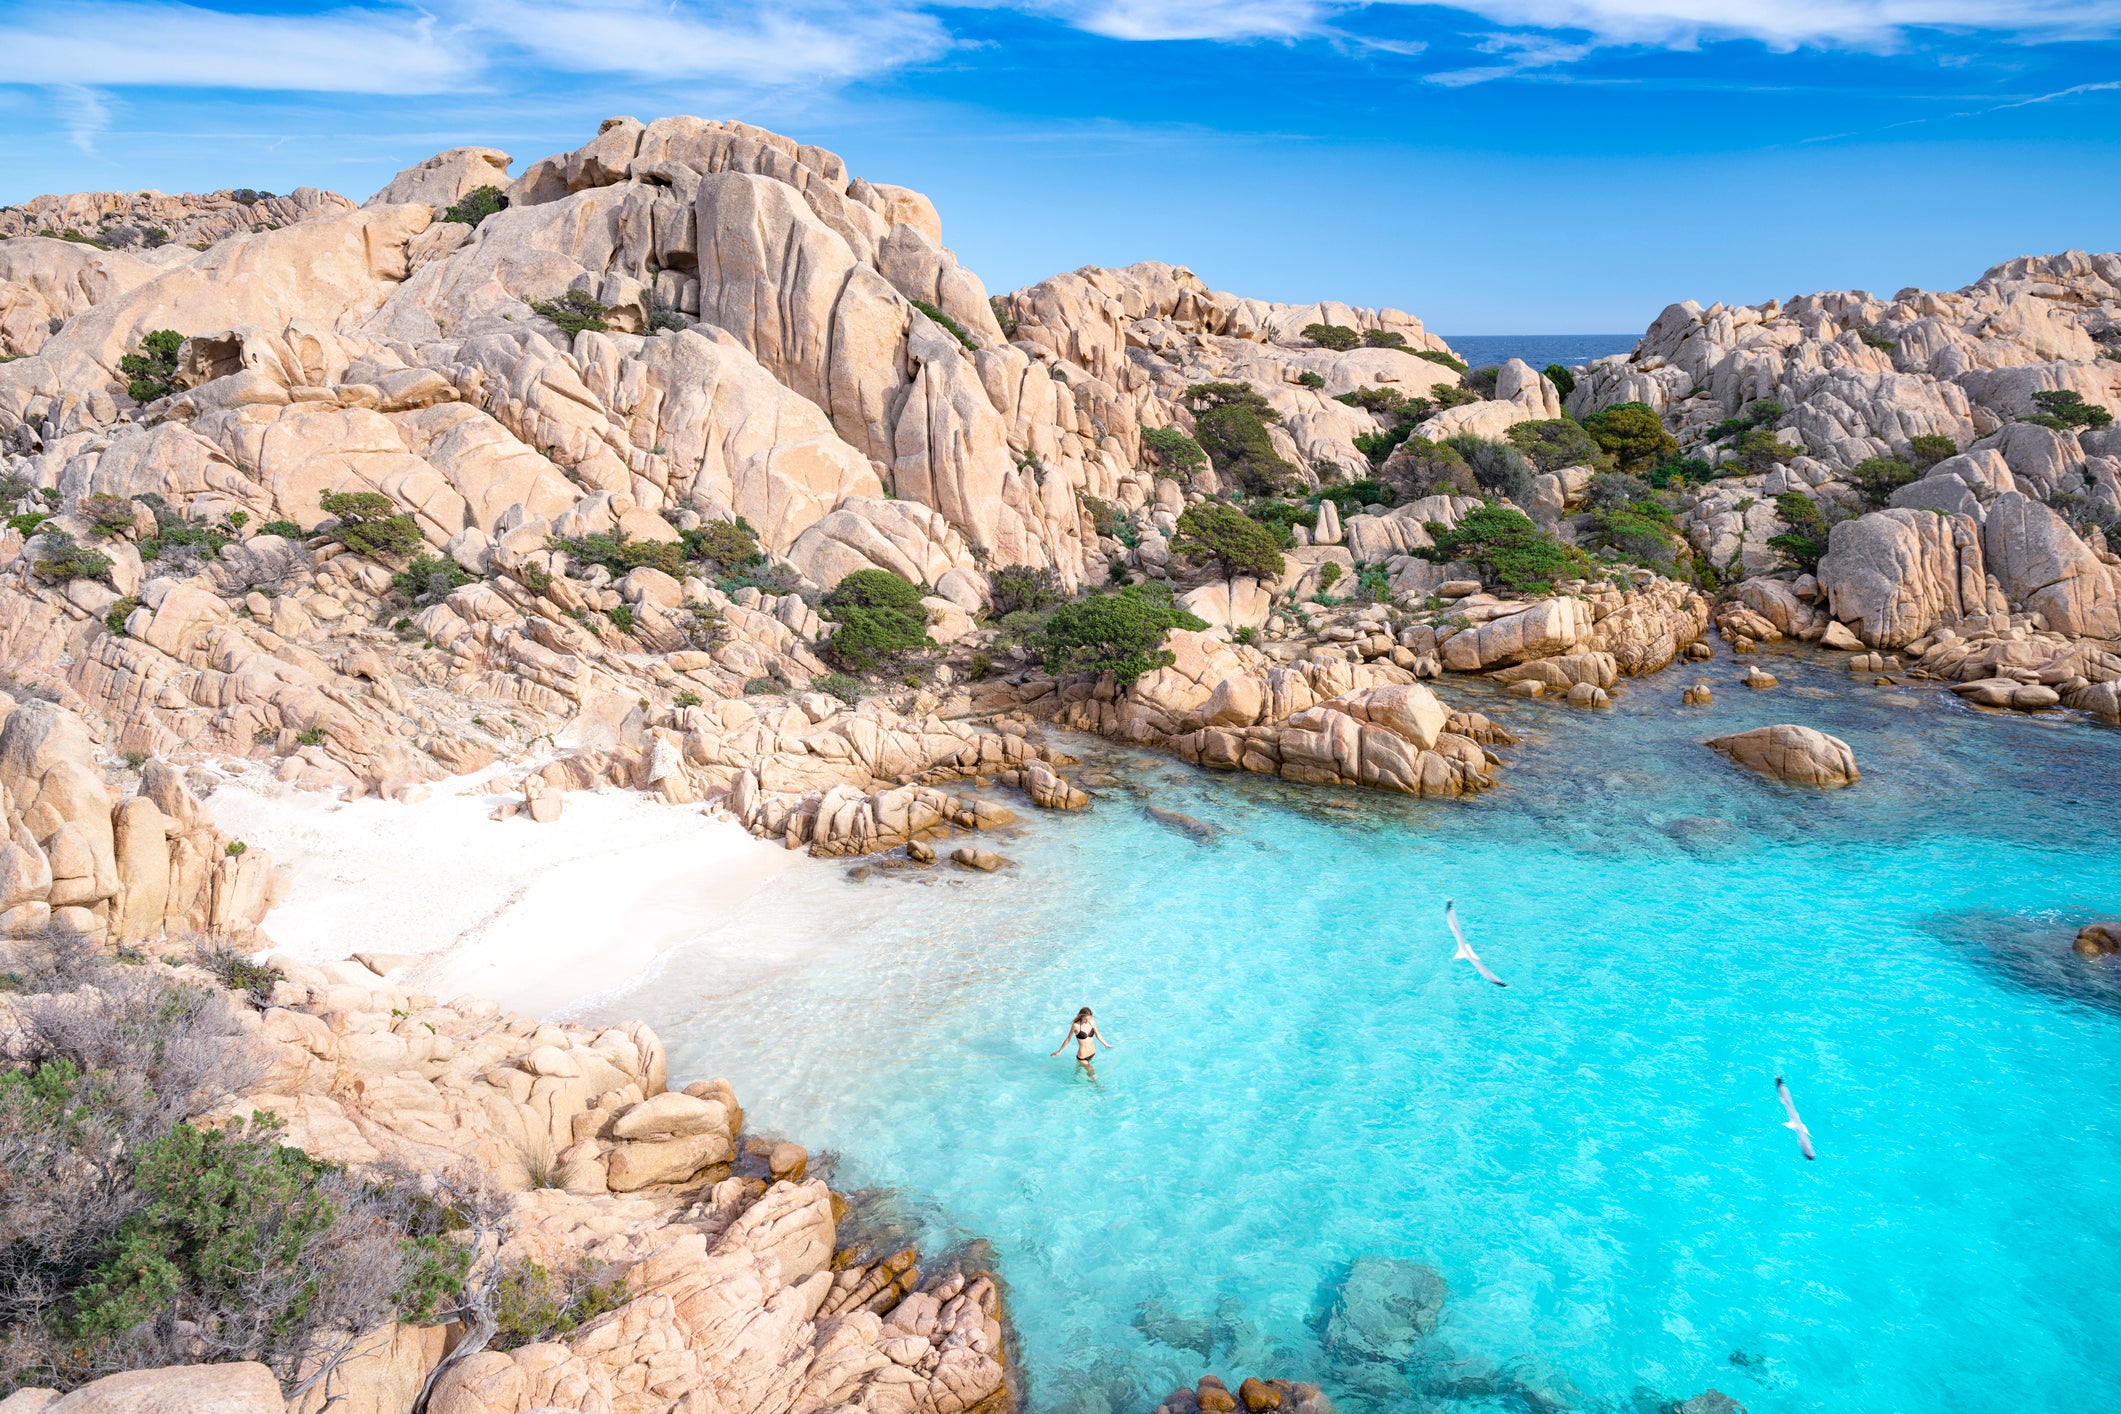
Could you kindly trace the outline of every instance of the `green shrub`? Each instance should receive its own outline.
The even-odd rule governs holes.
[[[1049,568],[1014,565],[997,569],[990,577],[989,597],[993,616],[999,618],[1018,612],[1038,612],[1060,603],[1067,595],[1057,574]]]
[[[50,513],[32,511],[17,514],[7,518],[5,522],[6,527],[19,533],[26,537],[34,534],[37,528],[51,518]]]
[[[1372,467],[1381,467],[1399,447],[1413,435],[1413,423],[1404,423],[1381,432],[1356,434],[1351,443],[1370,463]]]
[[[957,321],[935,305],[913,298],[909,303],[952,336],[968,351],[977,352],[978,345],[967,330]]]
[[[1337,561],[1328,559],[1319,566],[1320,585],[1322,590],[1328,590],[1342,578],[1342,568]]]
[[[1350,327],[1320,323],[1313,323],[1304,327],[1301,332],[1303,336],[1321,347],[1336,351],[1348,351],[1357,347],[1362,340],[1357,331]]]
[[[1534,473],[1523,455],[1514,445],[1466,433],[1447,438],[1444,442],[1461,457],[1481,490],[1507,497],[1521,505],[1528,502]]]
[[[1891,350],[1897,348],[1899,340],[1888,332],[1874,327],[1863,327],[1856,330],[1862,343],[1870,347],[1885,350]]]
[[[1500,366],[1491,364],[1472,369],[1465,377],[1465,386],[1475,394],[1478,399],[1487,400],[1494,398],[1499,379]]]
[[[635,611],[627,604],[621,603],[606,611],[607,618],[621,633],[631,633],[636,625]]]
[[[216,941],[197,948],[191,960],[213,976],[226,989],[247,994],[254,1002],[262,1003],[269,999],[276,984],[286,977],[281,969],[270,964],[253,962],[250,957],[224,941]]]
[[[1569,418],[1518,423],[1507,430],[1506,437],[1541,472],[1551,472],[1572,466],[1596,465],[1601,460],[1601,449],[1578,423]]]
[[[82,579],[97,579],[107,574],[112,564],[108,557],[75,541],[71,534],[54,529],[42,533],[43,553],[33,562],[32,571],[38,578],[48,583],[65,583]]]
[[[299,540],[304,537],[304,533],[299,525],[293,522],[284,520],[273,520],[262,523],[257,530],[257,535],[270,535],[292,540]]]
[[[1438,350],[1424,350],[1412,350],[1419,357],[1449,368],[1462,375],[1469,371],[1468,365],[1448,353]]]
[[[321,747],[328,741],[328,734],[324,728],[320,726],[307,729],[297,734],[295,739],[297,743],[304,746]]]
[[[1020,326],[1007,300],[1003,296],[989,296],[990,306],[1005,337],[1013,340]]]
[[[1467,561],[1480,566],[1485,577],[1516,593],[1543,594],[1551,592],[1553,581],[1579,569],[1581,562],[1518,511],[1496,506],[1484,506],[1469,513],[1453,528],[1431,521],[1426,526],[1435,544],[1416,553],[1434,562]]]
[[[1745,408],[1737,415],[1714,424],[1703,434],[1707,442],[1720,442],[1756,428],[1771,428],[1787,413],[1784,404],[1771,400],[1759,400]]]
[[[1793,448],[1782,441],[1772,432],[1763,427],[1757,427],[1740,434],[1730,445],[1731,455],[1723,465],[1727,468],[1734,465],[1751,474],[1763,473],[1802,454],[1802,448]]]
[[[1657,464],[1677,452],[1677,442],[1664,428],[1661,418],[1653,409],[1639,402],[1625,402],[1592,414],[1582,420],[1583,429],[1602,450],[1611,455],[1622,470]]]
[[[765,557],[754,530],[742,517],[732,521],[710,521],[691,531],[681,532],[684,557],[709,563],[721,574],[732,573],[764,563]]]
[[[631,540],[621,529],[575,537],[551,537],[548,546],[566,553],[572,565],[601,565],[615,577],[621,577],[632,569],[645,566],[676,577],[684,574],[685,546],[682,542]]]
[[[1439,383],[1431,385],[1430,399],[1438,411],[1471,404],[1482,400],[1480,394],[1469,388],[1454,384]]]
[[[2113,420],[2112,414],[2102,406],[2086,403],[2080,393],[2072,389],[2041,390],[2032,394],[2032,399],[2047,417],[2055,419],[2067,427],[2086,427],[2097,428],[2109,425]]]
[[[1857,489],[1868,509],[1884,507],[1893,491],[1914,481],[1917,474],[1911,465],[1897,458],[1867,458],[1843,475]]]
[[[937,647],[927,634],[920,588],[896,573],[869,568],[847,575],[820,603],[821,612],[838,625],[825,645],[825,656],[842,670],[859,675],[900,663],[912,654]]]
[[[1397,499],[1397,492],[1384,482],[1372,478],[1322,487],[1318,493],[1318,500],[1332,500],[1344,515],[1354,513],[1371,504],[1392,505]]]
[[[239,857],[247,851],[247,844],[239,839],[229,841],[224,848],[224,856],[231,858]],[[325,737],[320,729],[302,735],[315,739],[304,743],[313,745],[320,744]]]
[[[544,301],[533,300],[528,302],[533,312],[555,324],[570,339],[584,331],[606,331],[609,327],[605,317],[612,311],[584,290],[569,289],[556,300]]]
[[[96,493],[82,499],[77,509],[90,521],[92,530],[106,537],[116,536],[131,529],[134,523],[135,505],[127,497],[105,493]]]
[[[1767,543],[1786,557],[1794,568],[1805,573],[1816,573],[1819,561],[1827,550],[1828,524],[1817,502],[1802,493],[1790,491],[1778,494],[1775,500],[1777,515],[1791,528],[1786,532],[1770,537]]]
[[[1326,384],[1324,377],[1318,373],[1306,370],[1298,375],[1297,382],[1300,386],[1311,389],[1322,389]]]
[[[1550,363],[1543,371],[1544,376],[1554,384],[1560,396],[1565,401],[1573,392],[1577,383],[1570,369],[1557,363]]]
[[[1958,454],[1959,448],[1951,437],[1941,434],[1923,434],[1910,438],[1910,458],[1918,474],[1925,474],[1938,463]]]
[[[327,490],[320,494],[320,508],[338,521],[330,533],[351,551],[372,556],[410,554],[425,543],[411,515],[400,512],[391,497],[375,492],[339,493]],[[168,540],[168,526],[164,524],[163,539]]]
[[[1367,385],[1336,396],[1334,400],[1382,417],[1392,417],[1417,421],[1428,416],[1431,406],[1429,400],[1410,397],[1394,387],[1378,385]]]
[[[1646,474],[1653,488],[1661,490],[1674,486],[1702,482],[1713,478],[1716,469],[1700,457],[1666,460]]]
[[[1246,513],[1273,535],[1277,549],[1288,549],[1294,547],[1295,543],[1292,527],[1299,524],[1309,527],[1316,527],[1318,516],[1315,506],[1297,505],[1288,502],[1262,499],[1250,502]]]
[[[1396,331],[1369,330],[1364,332],[1362,342],[1365,347],[1394,349],[1408,352],[1405,335]]]
[[[746,681],[743,687],[744,695],[772,694],[779,691],[781,686],[776,680],[770,677],[755,677]]]
[[[128,380],[127,393],[136,403],[146,404],[176,392],[177,358],[184,336],[170,329],[151,331],[142,340],[137,352],[124,355],[119,359],[119,370]]]
[[[672,705],[680,710],[701,705],[703,699],[699,693],[691,689],[682,689],[673,696]]]
[[[1612,551],[1622,558],[1666,574],[1673,572],[1677,547],[1670,509],[1653,499],[1594,511],[1590,519],[1588,538],[1592,545]]]
[[[1640,503],[1655,505],[1669,519],[1669,509],[1656,501],[1652,484],[1635,476],[1616,472],[1603,472],[1594,476],[1586,492],[1586,501],[1593,510],[1620,510]]]
[[[1178,519],[1177,535],[1170,544],[1175,553],[1214,558],[1226,578],[1242,574],[1271,579],[1280,576],[1284,565],[1273,532],[1230,505],[1211,502],[1187,508]]]
[[[475,229],[486,219],[507,208],[509,200],[497,186],[483,185],[470,191],[441,213],[440,220],[465,224]]]
[[[690,327],[690,321],[651,284],[644,293],[644,311],[646,319],[646,332],[651,335],[667,331],[679,331]]]
[[[1096,533],[1100,536],[1120,539],[1131,548],[1134,541],[1127,540],[1131,530],[1130,521],[1123,511],[1114,504],[1092,496],[1084,495],[1080,498],[1091,516]]]
[[[1404,481],[1408,495],[1415,498],[1437,494],[1477,494],[1480,488],[1463,456],[1447,443],[1434,443],[1420,436],[1411,436],[1394,456],[1389,473]]]
[[[1188,477],[1208,465],[1208,458],[1199,443],[1180,429],[1173,427],[1149,428],[1144,427],[1141,434],[1143,446],[1155,455],[1165,467],[1180,476]]]
[[[862,694],[861,683],[855,678],[843,672],[830,672],[813,678],[811,684],[812,689],[838,699],[849,706],[856,705]]]
[[[1174,606],[1168,587],[1143,585],[1092,595],[1056,609],[1041,629],[1033,646],[1042,652],[1048,673],[1113,673],[1123,686],[1175,660],[1175,655],[1159,646],[1170,629],[1205,630],[1206,622]]]
[[[125,625],[132,612],[138,608],[141,602],[138,596],[124,596],[114,603],[106,613],[104,621],[109,632],[116,636],[123,636],[125,632]]]
[[[1276,495],[1297,471],[1274,450],[1266,425],[1280,418],[1262,394],[1243,383],[1215,382],[1188,386],[1183,397],[1195,412],[1195,438],[1219,474],[1232,479],[1250,495]]]
[[[501,1272],[491,1299],[495,1328],[486,1348],[505,1353],[538,1342],[561,1340],[599,1317],[624,1305],[630,1298],[623,1276],[602,1280],[595,1269],[581,1264],[556,1273],[525,1259]]]
[[[455,588],[474,582],[474,577],[452,558],[424,553],[415,554],[407,568],[392,575],[392,587],[417,603],[443,598]]]

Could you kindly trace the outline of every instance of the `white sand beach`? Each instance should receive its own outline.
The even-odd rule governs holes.
[[[267,917],[264,928],[280,949],[305,960],[337,960],[358,952],[416,955],[424,960],[394,981],[444,999],[470,992],[536,1016],[622,985],[647,970],[663,952],[723,922],[770,879],[810,861],[750,837],[735,823],[627,791],[570,793],[559,821],[489,820],[495,801],[482,777],[439,784],[425,802],[403,804],[368,798],[344,803],[322,794],[238,781],[220,787],[210,801],[217,823],[246,843],[267,849],[294,881],[287,900]]]

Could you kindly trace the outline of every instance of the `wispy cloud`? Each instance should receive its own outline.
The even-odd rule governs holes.
[[[151,0],[89,0],[85,3],[17,10],[0,20],[0,83],[146,85],[401,95],[441,93],[486,84],[514,60],[529,60],[545,72],[622,75],[657,80],[734,80],[754,84],[847,80],[916,63],[943,50],[950,38],[936,17],[910,4],[769,3],[725,4],[636,0],[445,0],[439,4],[337,8],[298,15],[238,14]]]
[[[2053,102],[2094,92],[2121,90],[2121,80],[2081,84],[2060,90],[1994,106],[1983,112],[1995,112],[2038,105]]]
[[[1947,29],[2035,41],[2121,35],[2121,0],[1501,0],[781,0],[376,0],[298,13],[228,12],[174,0],[80,0],[65,4],[14,7],[0,17],[0,84],[91,87],[162,86],[402,95],[509,89],[522,70],[757,87],[837,84],[898,70],[934,58],[955,44],[941,13],[972,8],[1017,11],[1122,41],[1325,42],[1403,57],[1423,53],[1428,38],[1418,33],[1376,37],[1363,33],[1362,18],[1435,14],[1440,34],[1461,35],[1469,15],[1511,31],[1482,42],[1496,61],[1431,74],[1433,83],[1463,85],[1555,67],[1605,44],[1687,48],[1718,39],[1748,38],[1779,48],[1838,46],[1890,50],[1918,30]]]
[[[54,103],[67,129],[70,143],[84,154],[94,155],[96,138],[110,127],[111,114],[105,96],[88,87],[76,84],[59,84],[53,90]]]

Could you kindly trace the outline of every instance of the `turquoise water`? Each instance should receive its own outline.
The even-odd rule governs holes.
[[[650,1017],[673,1046],[673,1074],[727,1074],[747,1100],[750,1124],[840,1152],[836,1183],[893,1187],[899,1221],[988,1238],[1007,1279],[1033,1410],[1130,1414],[1207,1371],[1320,1379],[1346,1410],[1648,1410],[1715,1385],[1756,1413],[2102,1408],[2121,1398],[2111,1305],[2121,1260],[2121,985],[2067,953],[2077,923],[2121,907],[2121,733],[2078,720],[1978,716],[1943,694],[1877,689],[1791,656],[1770,662],[1788,687],[1760,695],[1735,686],[1729,660],[1630,684],[1603,715],[1505,698],[1479,703],[1526,735],[1491,795],[1460,806],[1298,790],[1075,742],[1221,832],[1205,845],[1150,819],[1126,790],[1107,789],[1089,814],[1028,820],[1008,875],[847,878],[834,868],[685,951],[600,1012]],[[1427,1264],[1449,1287],[1436,1329],[1404,1362],[1358,1364],[1321,1346],[1320,1322],[1351,1262],[1379,1255]],[[1801,792],[1739,773],[1697,743],[1708,735],[1783,719],[1811,723],[1850,741],[1867,775],[1847,792]],[[1089,1079],[1048,1054],[1085,1002],[1119,1043]],[[1453,961],[1440,910],[1449,896],[1502,991]],[[1802,1161],[1771,1088],[1787,1075],[1820,1154]],[[1680,687],[1701,675],[1719,686],[1712,709],[1680,708]]]

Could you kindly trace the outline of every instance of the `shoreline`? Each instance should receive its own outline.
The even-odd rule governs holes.
[[[287,898],[272,910],[268,928],[276,950],[315,964],[366,954],[397,954],[414,960],[391,969],[393,985],[446,998],[470,993],[539,1018],[624,988],[649,972],[668,952],[730,921],[765,887],[797,865],[797,854],[752,837],[735,823],[627,790],[568,792],[560,819],[541,825],[523,815],[501,822],[487,817],[504,795],[490,790],[491,771],[438,784],[425,801],[337,800],[326,794],[231,781],[214,791],[208,806],[227,833],[268,849],[291,879]],[[379,910],[373,884],[388,879],[388,905]]]

